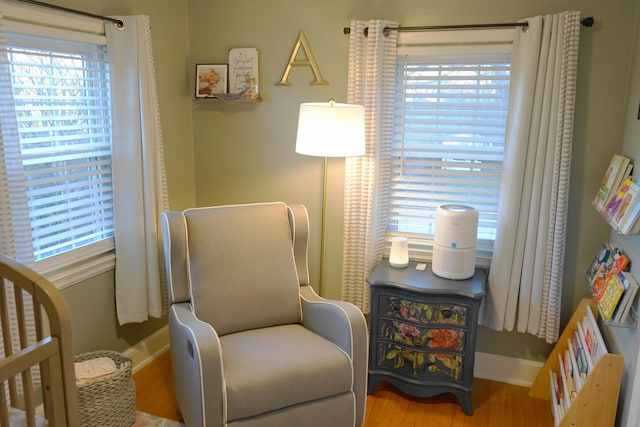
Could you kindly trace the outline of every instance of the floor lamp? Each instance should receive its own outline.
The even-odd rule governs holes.
[[[331,99],[328,103],[304,103],[300,105],[296,145],[296,152],[305,155],[324,157],[323,190],[321,232],[319,295],[323,295],[325,241],[325,222],[327,191],[327,175],[328,157],[347,157],[365,155],[365,145],[364,107],[359,105],[345,104],[340,104]]]

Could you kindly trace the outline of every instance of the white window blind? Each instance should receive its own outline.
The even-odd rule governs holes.
[[[25,178],[36,263],[59,255],[73,253],[73,257],[58,257],[55,262],[59,268],[61,261],[75,262],[113,249],[113,200],[111,166],[111,138],[110,97],[106,49],[105,45],[19,34],[7,33],[8,54]]]
[[[509,91],[510,53],[492,46],[468,46],[463,53],[445,54],[447,47],[439,47],[431,54],[424,49],[414,47],[398,55],[397,64],[394,123],[391,162],[390,201],[387,240],[399,234],[410,238],[412,257],[430,261],[432,249],[436,208],[443,204],[460,204],[474,206],[480,213],[477,249],[478,265],[489,265],[495,236]]]

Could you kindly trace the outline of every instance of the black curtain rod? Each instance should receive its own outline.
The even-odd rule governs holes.
[[[391,27],[384,27],[384,34],[388,34],[389,31],[409,32],[437,30],[469,29],[496,28],[503,28],[520,27],[524,29],[528,28],[528,22],[509,23],[479,24],[446,25],[436,26]],[[581,24],[586,27],[591,27],[594,25],[595,21],[593,17],[588,17],[581,20]],[[343,29],[344,34],[350,34],[351,30],[348,26]],[[364,29],[365,36],[368,35],[368,28]]]
[[[60,6],[50,4],[34,0],[16,0],[20,2],[31,4],[39,6],[53,9],[61,11],[68,12],[79,15],[111,22],[115,24],[119,28],[124,27],[124,23],[121,19],[117,19],[100,15],[90,13]]]

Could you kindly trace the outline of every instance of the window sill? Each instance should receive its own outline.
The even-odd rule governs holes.
[[[89,279],[103,273],[114,269],[115,265],[115,255],[112,250],[111,252],[98,255],[90,259],[81,261],[75,264],[55,269],[41,270],[36,267],[36,270],[54,284],[57,289],[61,290]]]

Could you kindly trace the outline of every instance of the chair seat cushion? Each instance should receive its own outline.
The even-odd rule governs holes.
[[[246,331],[220,337],[222,352],[223,366],[227,395],[227,420],[231,421],[249,417],[286,407],[337,395],[351,391],[353,382],[352,364],[347,354],[333,344],[298,324],[292,324]]]

